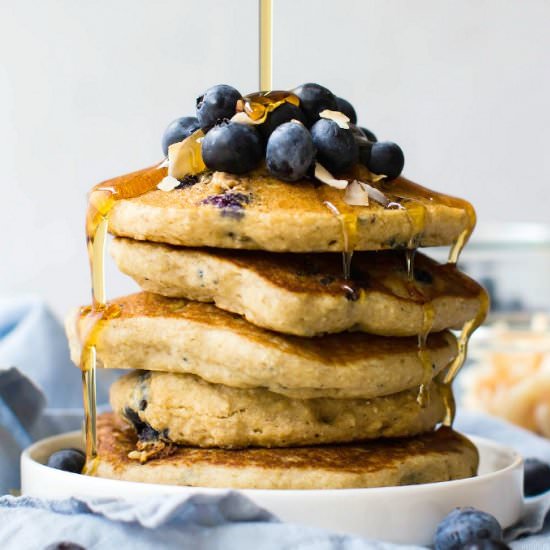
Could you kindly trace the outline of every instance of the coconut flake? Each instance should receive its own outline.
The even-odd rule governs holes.
[[[350,119],[343,113],[339,111],[330,110],[326,109],[319,113],[319,117],[331,120],[337,123],[340,128],[346,129],[350,129]]]
[[[257,120],[255,120],[251,118],[244,112],[237,112],[231,119],[231,121],[239,124],[252,125],[257,125],[262,124],[263,121],[261,119]]]
[[[315,165],[314,175],[316,179],[328,185],[337,189],[345,189],[349,183],[348,180],[341,180],[337,179],[325,168],[318,162],[316,162]]]
[[[362,181],[355,180],[347,187],[344,200],[347,204],[355,206],[367,206],[369,203],[369,199],[381,204],[382,206],[387,207],[392,204],[386,196],[378,189]]]
[[[157,188],[158,189],[167,192],[171,191],[176,188],[179,184],[179,180],[172,176],[166,176],[158,183]]]
[[[380,204],[385,207],[386,207],[390,204],[390,200],[386,196],[385,194],[378,189],[364,182],[359,182],[364,189],[368,192],[369,198]]]
[[[344,197],[344,201],[349,205],[354,206],[369,206],[369,196],[368,191],[364,188],[362,183],[354,179],[347,187],[345,191]]]
[[[157,164],[157,169],[166,168],[169,166],[169,161],[167,156],[158,166]]]

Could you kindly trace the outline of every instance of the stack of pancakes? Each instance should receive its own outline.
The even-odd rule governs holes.
[[[363,207],[344,204],[341,191],[309,181],[287,184],[260,173],[242,176],[211,172],[168,192],[157,189],[135,198],[117,201],[111,213],[108,228],[115,237],[110,250],[119,268],[137,282],[144,291],[112,301],[120,307],[120,315],[105,322],[96,338],[97,357],[101,367],[131,369],[111,389],[112,413],[98,417],[98,476],[137,481],[211,487],[292,488],[370,487],[440,481],[475,476],[478,459],[475,447],[464,437],[441,425],[446,413],[446,387],[439,379],[458,354],[456,338],[448,329],[459,329],[480,310],[480,287],[464,275],[417,253],[411,271],[407,271],[405,248],[412,242],[421,246],[450,245],[466,230],[470,218],[465,210],[422,195],[414,200],[415,208],[422,207],[425,216],[421,234],[406,206],[414,199],[403,200],[403,209],[387,209],[375,203]],[[79,362],[78,318],[66,323],[74,361]],[[116,182],[145,177],[160,182],[167,173],[162,167],[119,178]],[[349,278],[343,278],[342,253],[352,241],[354,250]]]

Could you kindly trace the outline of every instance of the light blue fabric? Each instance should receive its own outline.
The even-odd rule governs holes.
[[[195,496],[188,500],[176,496],[125,501],[91,499],[87,500],[43,501],[26,497],[0,496],[0,546],[1,550],[42,549],[52,542],[67,540],[78,543],[88,549],[138,550],[151,548],[269,550],[281,549],[318,550],[403,550],[416,548],[411,546],[399,546],[327,533],[320,530],[282,523],[236,492],[217,497]],[[41,301],[34,297],[17,300],[0,300],[0,494],[19,487],[18,460],[20,451],[33,440],[79,426],[82,418],[81,408],[80,375],[70,362],[63,329]],[[535,456],[550,462],[550,442],[500,420],[476,414],[461,413],[455,425],[459,430],[497,440],[514,447],[525,456]],[[539,497],[528,499],[522,521],[507,532],[507,540],[528,535],[510,543],[514,550],[550,550],[550,492]],[[98,384],[98,401],[104,404],[114,373],[101,373]]]

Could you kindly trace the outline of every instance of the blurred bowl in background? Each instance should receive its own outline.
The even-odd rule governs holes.
[[[546,314],[515,313],[517,314],[494,314],[487,324],[480,328],[471,342],[469,353],[469,364],[457,381],[461,405],[466,409],[480,411],[500,417],[550,439],[550,316]]]

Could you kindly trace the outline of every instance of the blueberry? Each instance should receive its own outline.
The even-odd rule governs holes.
[[[162,149],[165,156],[168,154],[168,147],[174,143],[182,141],[194,132],[200,128],[198,119],[195,117],[186,116],[177,119],[170,123],[163,134],[162,143]]]
[[[315,156],[315,147],[310,133],[303,124],[296,122],[286,122],[275,129],[268,140],[266,154],[266,163],[269,170],[274,176],[286,181],[296,181],[304,177],[311,166]]]
[[[197,117],[201,128],[206,132],[218,122],[225,119],[229,119],[236,113],[236,103],[241,98],[241,94],[234,88],[228,85],[221,84],[211,87],[201,96],[197,100]]]
[[[370,153],[370,157],[367,163],[368,168],[375,174],[382,174],[386,175],[388,180],[392,180],[398,177],[402,172],[404,165],[404,156],[400,147],[396,144],[392,142],[387,141],[385,142],[377,142],[373,143]]]
[[[364,127],[360,127],[361,132],[362,131],[369,141],[373,142],[377,142],[378,140],[375,134],[366,128]]]
[[[51,544],[47,546],[44,550],[85,550],[85,548],[79,544],[67,541],[56,542]]]
[[[317,149],[317,157],[320,163],[328,170],[334,173],[342,172],[348,169],[358,161],[358,146],[352,132],[348,129],[341,128],[336,122],[326,119],[320,119],[312,126],[311,131],[313,142]]]
[[[524,465],[524,492],[525,496],[533,496],[538,495],[547,491],[550,489],[550,465],[535,458],[526,458]]]
[[[336,98],[332,92],[326,88],[318,84],[312,83],[306,83],[292,90],[294,94],[298,96],[300,100],[300,106],[306,117],[307,125],[312,126],[319,118],[319,113],[326,109],[333,110],[337,110],[337,103]]]
[[[511,550],[509,546],[502,541],[498,541],[491,539],[484,539],[484,540],[472,543],[467,544],[461,547],[461,550]]]
[[[221,209],[240,209],[244,208],[244,205],[249,204],[251,199],[250,195],[238,192],[226,192],[218,195],[212,195],[203,200],[201,204],[209,204]]]
[[[434,540],[435,550],[462,550],[465,545],[483,541],[489,539],[496,541],[502,541],[502,528],[496,519],[491,515],[471,507],[465,507],[455,509],[443,519],[437,528]]]
[[[280,125],[293,120],[297,120],[305,124],[306,120],[304,113],[300,108],[290,103],[284,103],[271,112],[264,123],[258,126],[260,132],[266,141],[274,130]]]
[[[209,169],[239,174],[245,173],[255,168],[259,163],[263,154],[262,140],[258,132],[254,127],[233,122],[223,122],[213,128],[207,133],[202,142],[202,154],[204,162]]]
[[[85,455],[81,450],[71,448],[69,449],[64,449],[53,453],[48,459],[47,466],[57,469],[75,473],[81,473],[85,463]]]
[[[349,118],[351,123],[356,124],[357,122],[357,117],[356,112],[353,106],[344,98],[336,97],[336,102],[337,108],[336,110],[341,112]]]
[[[373,143],[367,138],[362,129],[354,124],[350,124],[350,129],[358,146],[358,159],[362,164],[367,165],[370,158],[371,150]]]

